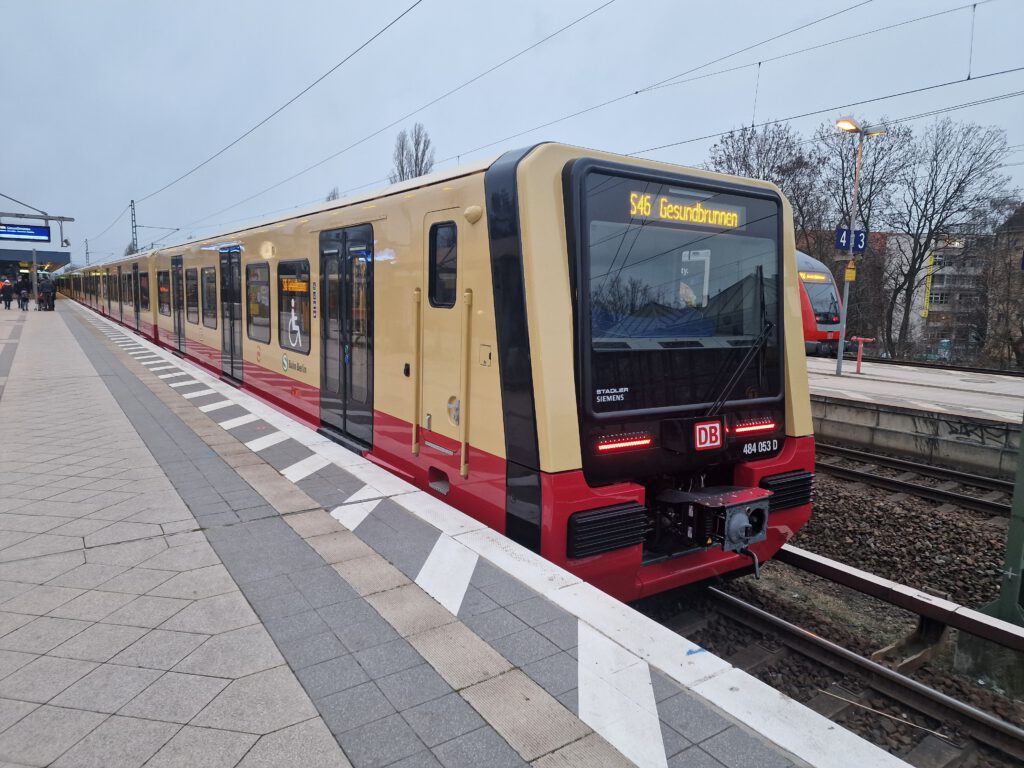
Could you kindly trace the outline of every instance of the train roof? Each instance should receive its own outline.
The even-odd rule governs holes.
[[[831,268],[821,261],[797,249],[796,254],[798,270],[805,270],[820,271],[832,274]]]
[[[333,210],[341,209],[383,198],[403,194],[420,188],[487,171],[505,152],[450,169],[433,173],[380,188],[375,188],[356,195],[304,206],[286,214],[270,215],[256,219],[237,229],[220,231],[204,237],[192,239],[172,245],[142,251],[83,268],[78,271],[90,271],[149,258],[158,253],[181,250],[197,245],[202,246],[229,241],[252,230]],[[676,164],[623,157],[644,166],[663,166]],[[559,144],[555,142],[540,142],[524,150],[531,152],[539,147]],[[576,147],[585,152],[593,152],[598,155],[609,156],[613,153]],[[755,179],[749,179],[751,183],[764,186],[775,186]],[[811,259],[814,263],[827,270],[821,263]]]

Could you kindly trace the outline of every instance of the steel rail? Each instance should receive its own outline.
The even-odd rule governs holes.
[[[707,589],[724,613],[741,623],[767,633],[777,634],[784,643],[798,652],[826,666],[846,674],[867,679],[870,687],[910,708],[943,722],[953,723],[973,738],[1019,760],[1024,760],[1024,730],[997,717],[955,699],[773,615],[714,587]]]
[[[971,635],[990,641],[1024,654],[1024,627],[1001,620],[950,601],[870,573],[806,550],[786,544],[775,555],[773,559],[903,609],[939,622]]]
[[[821,471],[839,478],[863,483],[876,487],[896,492],[907,493],[941,503],[953,504],[964,508],[991,514],[1009,517],[1010,511],[1009,503],[997,502],[954,492],[942,490],[892,478],[886,478],[867,472],[840,467],[824,462],[816,462],[817,468]]]
[[[834,445],[817,443],[816,450],[820,453],[888,468],[912,472],[937,479],[953,481],[962,484],[1001,492],[1011,495],[1013,491],[1013,482],[1006,480],[968,473],[920,463],[914,461],[881,455]]]
[[[1024,370],[1000,369],[966,366],[951,366],[940,363],[890,359],[864,356],[863,361],[877,364],[925,368],[930,369],[945,370],[960,373],[970,373],[1019,377],[1024,377]]]

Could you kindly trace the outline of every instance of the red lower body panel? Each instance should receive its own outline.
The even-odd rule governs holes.
[[[569,518],[573,513],[625,503],[645,504],[645,488],[629,482],[594,488],[587,484],[581,470],[558,473],[540,473],[541,501],[540,555],[617,598],[630,601],[751,566],[749,558],[715,547],[643,566],[642,544],[571,561],[566,555]],[[499,532],[506,530],[506,460],[470,446],[468,453],[468,477],[461,477],[461,443],[429,430],[419,429],[417,454],[412,451],[412,424],[379,411],[374,411],[373,446],[366,457]],[[267,367],[245,362],[243,388],[316,429],[319,425],[319,388],[301,383]],[[745,487],[758,487],[763,478],[797,470],[814,471],[814,438],[809,436],[787,439],[780,454],[772,458],[740,464],[734,468],[733,484]],[[810,504],[770,514],[767,539],[750,547],[762,561],[769,559],[809,520]],[[186,355],[219,375],[221,350],[188,339]],[[140,330],[156,340],[158,329],[140,323]],[[104,302],[99,309],[106,315]]]

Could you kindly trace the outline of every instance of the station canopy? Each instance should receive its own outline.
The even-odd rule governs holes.
[[[17,273],[25,273],[30,272],[33,260],[32,250],[0,248],[0,274],[13,276]],[[53,251],[36,249],[36,268],[41,271],[53,271],[70,263],[70,253],[65,251]]]

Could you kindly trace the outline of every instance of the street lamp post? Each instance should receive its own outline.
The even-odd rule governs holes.
[[[858,143],[855,168],[854,184],[852,194],[850,225],[850,235],[847,247],[848,262],[847,268],[854,266],[854,240],[856,228],[856,222],[859,215],[859,183],[865,137],[885,135],[884,129],[861,126],[859,122],[851,116],[840,117],[836,122],[836,127],[845,132],[858,134]],[[849,294],[849,281],[844,274],[843,299],[840,314],[840,328],[837,355],[836,375],[841,377],[844,354]]]

